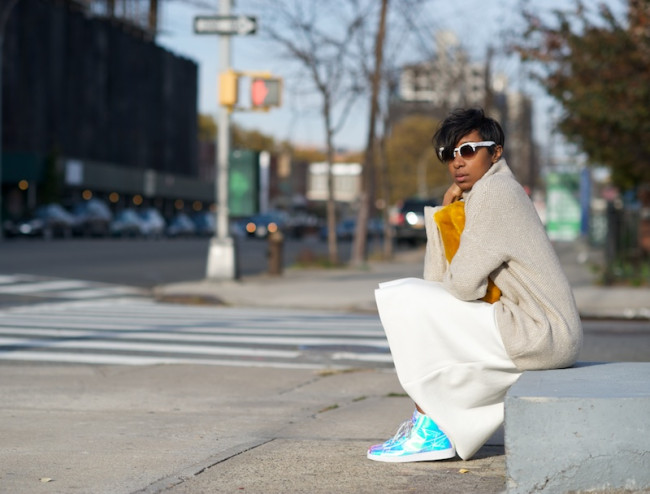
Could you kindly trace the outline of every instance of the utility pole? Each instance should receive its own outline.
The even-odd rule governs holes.
[[[2,103],[2,94],[3,56],[3,52],[5,29],[11,10],[19,0],[9,0],[9,1],[0,12],[0,241],[2,241],[4,236],[3,217],[2,213],[3,199],[2,191],[3,173],[2,165],[3,161],[3,138],[2,122],[3,118]]]
[[[230,109],[224,106],[220,106],[219,111],[217,141],[217,156],[216,169],[215,192],[218,203],[217,208],[217,235],[211,239],[208,256],[206,274],[207,279],[222,280],[229,280],[234,279],[238,276],[234,240],[229,234],[228,177],[230,146]],[[231,68],[231,46],[230,35],[222,34],[219,37],[219,57],[220,73],[224,73]],[[231,0],[219,0],[219,15],[225,17],[230,16]]]

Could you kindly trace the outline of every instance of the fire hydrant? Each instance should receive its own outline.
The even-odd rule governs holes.
[[[282,233],[278,231],[268,234],[268,273],[271,275],[278,276],[282,275],[283,267],[283,247],[284,239]]]

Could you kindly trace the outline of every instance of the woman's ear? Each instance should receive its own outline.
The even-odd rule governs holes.
[[[503,152],[503,147],[500,145],[496,145],[494,149],[494,153],[492,155],[492,164],[496,163],[501,157]]]

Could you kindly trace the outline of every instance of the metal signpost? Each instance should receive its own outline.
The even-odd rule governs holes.
[[[228,179],[229,156],[230,152],[230,109],[221,105],[219,115],[217,145],[218,152],[216,167],[217,168],[215,193],[218,201],[217,210],[217,235],[211,239],[207,263],[206,275],[208,279],[225,280],[231,280],[237,277],[236,251],[234,241],[229,232]],[[194,29],[197,34],[219,34],[219,58],[221,73],[229,71],[231,67],[231,55],[230,36],[253,34],[256,30],[256,20],[252,17],[230,15],[231,0],[220,0],[219,7],[220,16],[204,16],[195,18]]]

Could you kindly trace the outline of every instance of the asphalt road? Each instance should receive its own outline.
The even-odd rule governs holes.
[[[584,339],[582,349],[578,360],[584,362],[590,361],[635,362],[650,362],[650,320],[645,319],[637,320],[627,320],[583,319]]]
[[[0,274],[26,274],[85,280],[149,288],[159,284],[204,279],[210,240],[207,238],[186,238],[153,240],[133,239],[54,239],[47,242],[41,239],[15,238],[4,240],[0,245]],[[240,275],[253,275],[268,271],[268,242],[263,239],[243,238],[237,240]],[[308,237],[301,240],[285,239],[283,251],[285,267],[291,265],[300,257],[326,256],[327,244],[314,237]],[[339,246],[340,260],[349,260],[350,242],[341,242]]]

